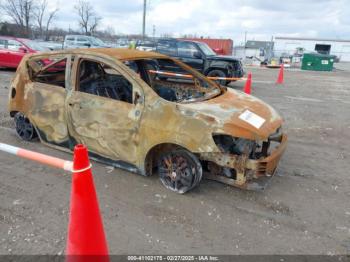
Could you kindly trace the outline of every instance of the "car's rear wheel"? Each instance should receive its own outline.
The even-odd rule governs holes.
[[[35,129],[33,125],[27,117],[23,114],[19,112],[17,112],[14,118],[16,131],[20,138],[26,141],[29,141],[37,137],[37,135]]]
[[[182,194],[190,190],[199,184],[202,178],[202,168],[201,164],[195,155],[186,150],[180,149],[171,152],[165,153],[160,156],[158,160],[158,173],[161,181],[164,186],[169,189],[175,192]]]
[[[218,69],[214,69],[214,70],[209,71],[207,75],[209,77],[220,77],[224,78],[227,77],[226,73],[223,71]],[[221,85],[226,85],[231,82],[227,80],[212,80],[214,81]]]

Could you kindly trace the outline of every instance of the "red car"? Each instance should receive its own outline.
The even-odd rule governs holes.
[[[37,43],[33,41],[28,39],[9,37],[4,36],[0,36],[0,67],[17,68],[23,57],[25,55],[28,53],[36,53],[40,51],[46,51],[48,50],[41,46]]]

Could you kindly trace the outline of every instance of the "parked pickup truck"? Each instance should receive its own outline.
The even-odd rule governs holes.
[[[218,55],[205,43],[193,41],[172,39],[163,39],[158,41],[156,47],[156,52],[164,54],[180,60],[203,74],[212,77],[221,77],[236,78],[243,77],[244,73],[242,64],[240,60],[231,56],[224,56]],[[159,68],[168,72],[181,73],[176,71],[176,69],[169,67]],[[222,85],[228,85],[232,80],[217,80]]]

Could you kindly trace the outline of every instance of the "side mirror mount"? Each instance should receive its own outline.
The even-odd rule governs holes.
[[[24,47],[19,47],[18,51],[19,49],[19,52],[24,53],[28,53],[28,50]]]
[[[197,51],[193,53],[194,58],[201,59],[203,58],[202,53],[201,53],[198,51]]]
[[[138,94],[140,93],[136,91],[134,95],[134,102],[133,100],[134,104],[134,105],[141,104],[142,104],[143,100],[142,102],[142,98],[140,94]]]

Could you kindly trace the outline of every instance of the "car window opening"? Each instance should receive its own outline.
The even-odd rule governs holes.
[[[207,79],[198,77],[189,70],[176,63],[170,59],[149,59],[145,60],[125,61],[124,64],[126,65],[141,77],[159,96],[168,101],[175,102],[191,102],[211,99],[221,93],[221,90],[216,84],[209,81]],[[174,71],[177,73],[169,73]]]
[[[46,57],[46,58],[33,59],[28,62],[30,75],[33,82],[37,82],[61,87],[66,89],[66,70],[67,58],[57,57],[59,58],[50,58]]]
[[[120,73],[115,69],[105,64],[94,61],[88,60],[82,60],[79,64],[79,70],[78,74],[79,78],[78,85],[78,91],[95,95],[125,102],[132,103],[132,84]]]

